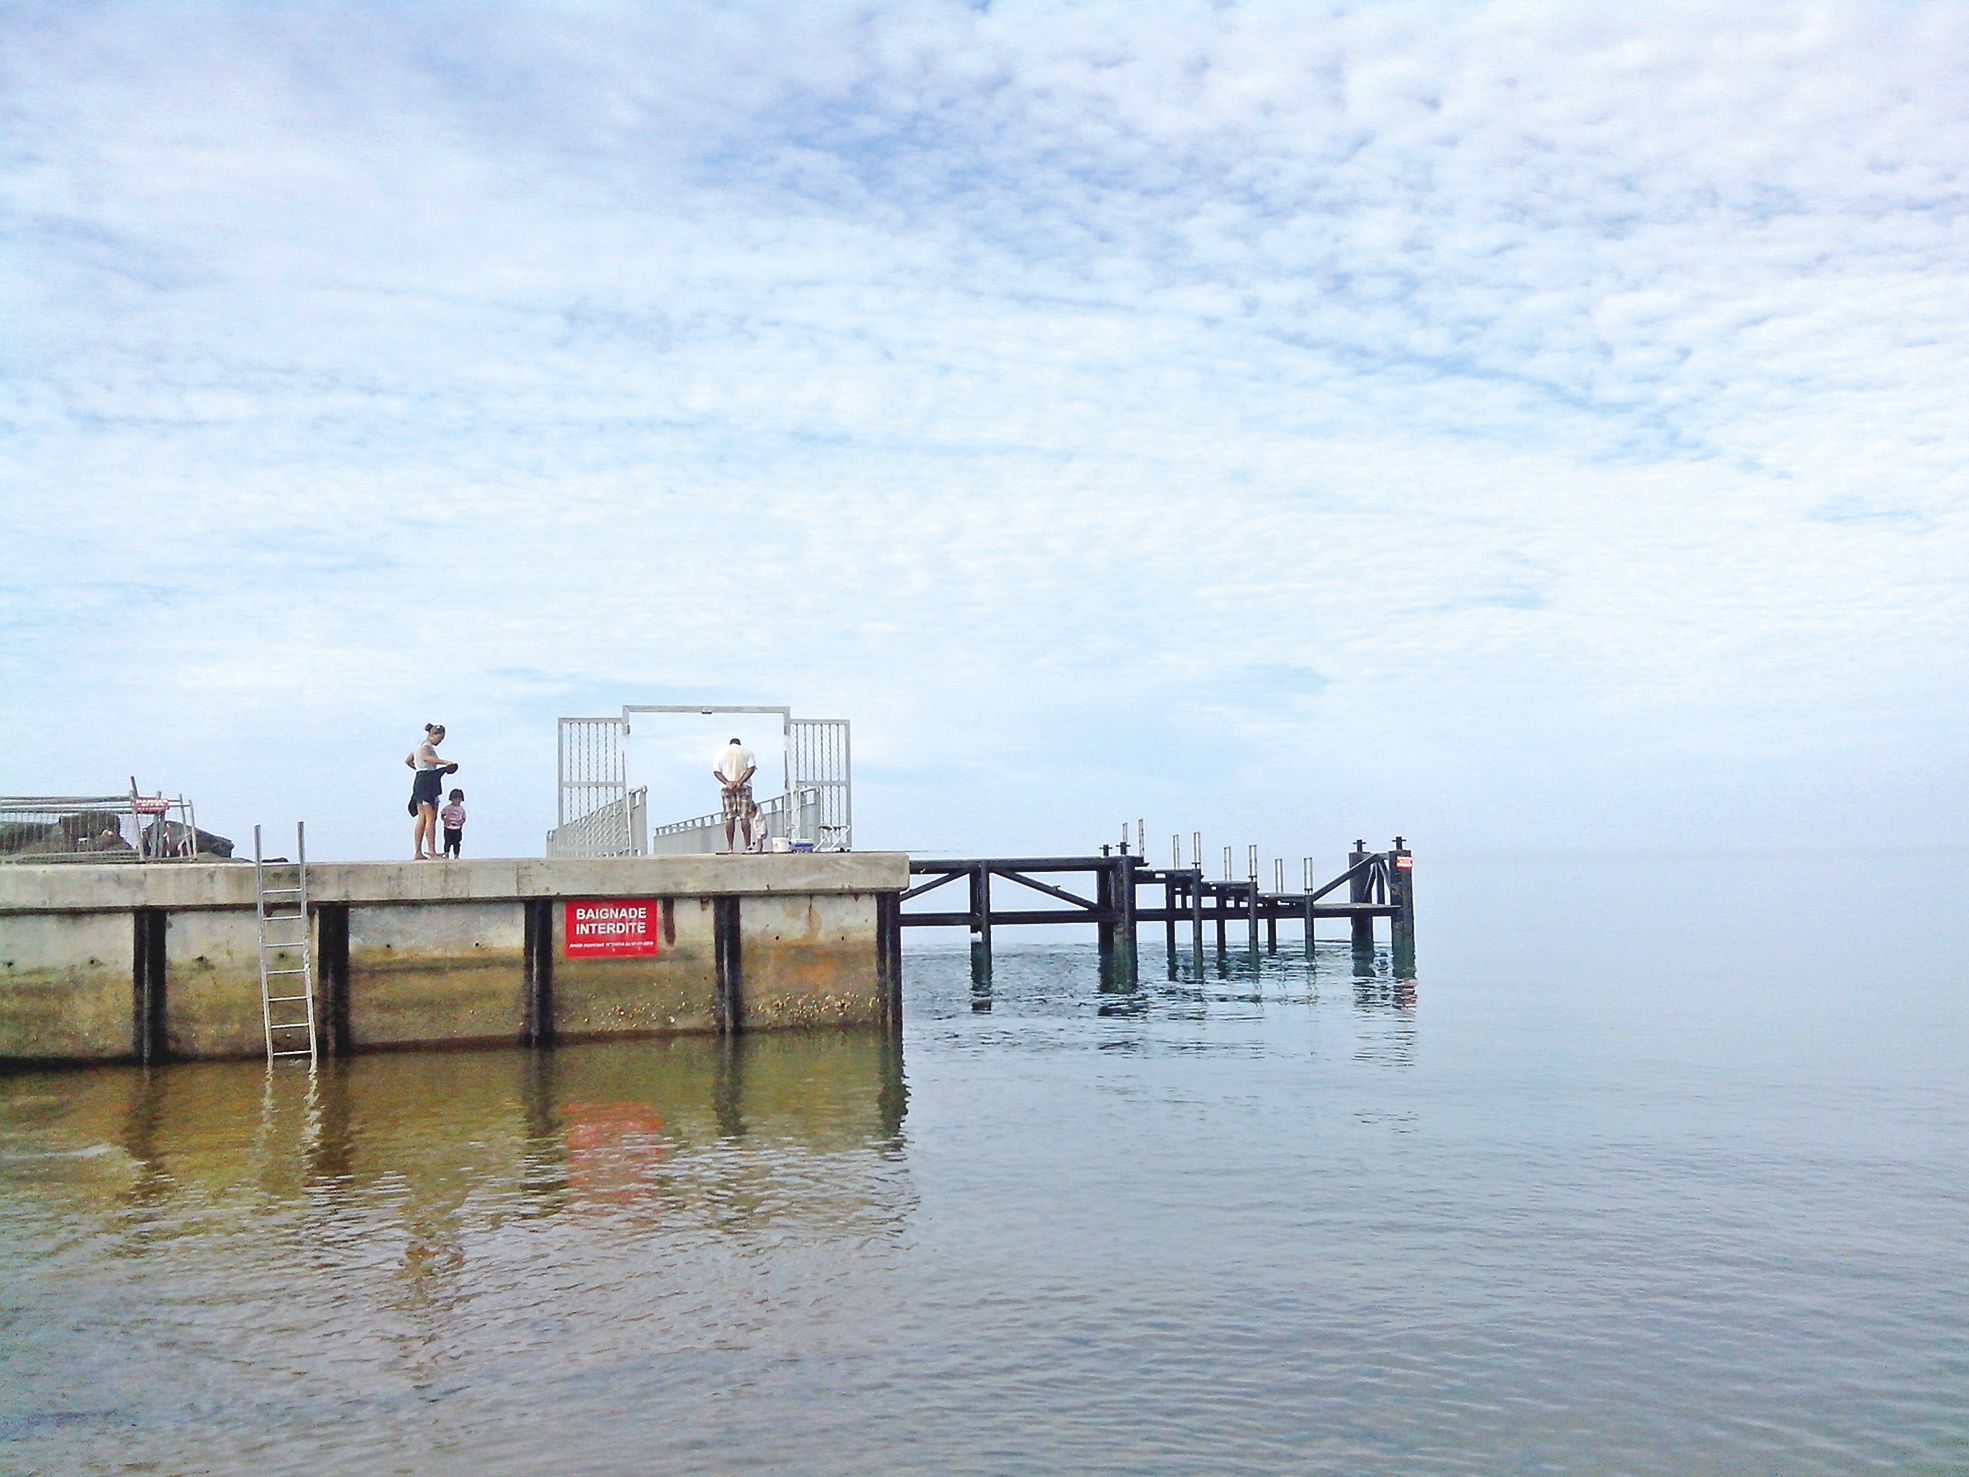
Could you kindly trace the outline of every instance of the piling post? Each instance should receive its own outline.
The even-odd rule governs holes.
[[[1135,935],[1136,913],[1134,890],[1139,859],[1128,852],[1124,844],[1114,857],[1104,862],[1099,872],[1096,899],[1102,906],[1101,922],[1102,942],[1101,956],[1103,988],[1131,990],[1139,980]]]
[[[1395,971],[1397,975],[1412,973],[1415,942],[1413,903],[1413,859],[1403,837],[1397,836],[1390,856],[1388,874],[1389,900],[1394,912],[1391,922],[1391,941],[1395,958]]]
[[[161,909],[139,908],[133,914],[133,1057],[146,1066],[166,1059],[166,1014],[168,914]]]
[[[1248,893],[1247,904],[1249,953],[1255,959],[1259,953],[1260,915],[1260,884],[1257,849],[1256,845],[1249,845],[1248,850]]]
[[[989,876],[988,867],[981,863],[970,869],[970,928],[974,947],[980,946],[988,957],[992,948]]]
[[[1312,858],[1308,857],[1302,861],[1304,898],[1303,941],[1305,955],[1310,961],[1315,955],[1315,913],[1313,865]]]
[[[740,899],[734,896],[713,898],[714,952],[716,979],[714,1011],[718,1032],[723,1035],[734,1035],[743,1028],[743,967],[741,941]]]
[[[525,987],[522,1039],[529,1046],[551,1045],[554,1039],[553,976],[554,930],[554,900],[532,898],[523,903],[523,952]],[[337,909],[339,926],[332,934],[324,921],[323,932],[325,976],[330,999],[333,1028],[330,1034],[338,1054],[348,1053],[348,911],[346,905]],[[723,968],[723,945],[721,937],[715,942],[721,979]]]
[[[1355,950],[1371,950],[1374,943],[1373,919],[1357,913],[1351,920],[1353,946]],[[1349,902],[1357,906],[1364,905],[1369,901],[1368,877],[1364,870],[1349,878]],[[1364,839],[1357,839],[1349,858],[1349,868],[1358,868],[1368,859]]]
[[[1112,858],[1108,846],[1102,846],[1103,860],[1095,872],[1096,887],[1095,891],[1098,951],[1104,965],[1111,961],[1117,938],[1117,864]]]
[[[1116,870],[1117,885],[1118,923],[1122,938],[1132,949],[1137,923],[1136,872],[1140,864],[1139,857],[1124,854],[1119,860]]]
[[[1116,901],[1118,905],[1118,927],[1127,977],[1131,984],[1138,979],[1137,950],[1137,870],[1142,859],[1124,852],[1116,866]]]
[[[1174,975],[1177,947],[1177,923],[1176,916],[1178,893],[1177,881],[1173,869],[1164,880],[1165,943],[1168,963],[1172,979]]]
[[[1204,948],[1203,889],[1203,874],[1199,858],[1196,866],[1191,869],[1187,884],[1191,916],[1193,953],[1199,971],[1201,970]]]
[[[900,1032],[902,1025],[902,985],[901,906],[899,896],[892,893],[877,894],[877,931],[878,984],[882,993],[885,1024],[891,1032]]]

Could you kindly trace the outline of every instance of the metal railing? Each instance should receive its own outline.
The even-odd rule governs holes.
[[[649,828],[647,824],[647,789],[638,787],[621,800],[613,801],[546,833],[546,856],[553,858],[711,854],[724,849],[725,835],[722,811]],[[809,787],[771,798],[757,807],[769,836],[819,850],[847,850],[846,827],[826,824],[826,795],[821,787]]]
[[[771,837],[806,843],[818,843],[822,838],[823,795],[819,788],[807,788],[772,798],[757,807]],[[719,812],[659,826],[651,831],[649,850],[652,855],[682,855],[705,854],[721,851],[725,844],[724,818]]]
[[[640,787],[548,832],[545,853],[549,857],[606,857],[638,855],[643,853],[642,839],[647,823],[647,789]]]
[[[0,863],[103,863],[169,861],[231,856],[231,841],[198,830],[192,803],[183,796],[140,795],[134,787],[126,794],[85,796],[0,796]]]

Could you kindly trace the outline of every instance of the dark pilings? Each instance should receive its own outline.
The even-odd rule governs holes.
[[[1373,921],[1371,917],[1356,914],[1351,920],[1353,947],[1357,950],[1372,949],[1374,941]],[[1357,905],[1369,902],[1369,886],[1367,872],[1363,870],[1349,878],[1349,902]],[[1349,856],[1349,868],[1359,868],[1368,858],[1364,840],[1357,839]]]
[[[1139,981],[1137,891],[1137,873],[1142,861],[1124,850],[1118,860],[1115,872],[1115,891],[1118,943],[1122,952],[1119,962],[1119,971],[1128,986],[1132,987]]]
[[[1109,859],[1109,847],[1102,846],[1103,861],[1095,873],[1096,888],[1095,892],[1098,952],[1104,962],[1111,961],[1117,941],[1117,926],[1120,914],[1119,896],[1120,888],[1120,863]]]
[[[740,919],[739,915],[740,899],[734,895],[713,898],[714,946],[716,969],[715,1015],[719,1032],[732,1035],[742,1028],[743,1012],[743,986]]]
[[[982,989],[988,1010],[992,962],[991,954],[992,926],[990,907],[989,871],[981,864],[972,869],[968,879],[970,894],[971,961],[975,1010],[977,993]]]
[[[1203,890],[1202,868],[1200,862],[1190,872],[1187,884],[1191,918],[1193,955],[1200,970],[1204,949],[1203,902],[1202,894]]]
[[[885,1022],[891,1031],[900,1031],[902,1023],[902,988],[901,903],[896,893],[877,894],[877,960],[878,984],[883,997]]]
[[[899,926],[950,927],[968,923],[978,978],[988,980],[994,925],[1096,925],[1104,965],[1119,965],[1118,948],[1134,945],[1136,925],[1161,921],[1174,979],[1179,926],[1187,916],[1197,960],[1202,962],[1206,921],[1215,923],[1219,960],[1227,959],[1229,924],[1241,920],[1253,958],[1264,948],[1276,953],[1280,935],[1298,915],[1307,959],[1316,957],[1318,920],[1327,917],[1347,919],[1354,944],[1371,967],[1377,945],[1375,918],[1392,919],[1391,936],[1413,941],[1412,878],[1390,878],[1397,851],[1372,851],[1356,840],[1345,871],[1318,886],[1312,857],[1304,859],[1304,892],[1287,892],[1282,867],[1274,891],[1261,888],[1254,859],[1247,877],[1207,878],[1201,865],[1150,870],[1126,849],[1109,846],[1098,855],[910,862],[911,874],[935,878],[908,890],[898,902],[946,886],[968,883],[969,906],[899,911]],[[999,908],[990,894],[994,876],[1069,906],[1036,909],[1023,899]],[[1068,889],[1043,879],[1053,873],[1080,873],[1091,884]],[[1142,901],[1139,887],[1161,883],[1161,898]],[[1129,977],[1139,981],[1139,958],[1131,946]]]
[[[1138,858],[1124,854],[1119,860],[1116,871],[1117,887],[1118,923],[1122,939],[1132,950],[1137,922],[1136,873],[1140,863]]]
[[[1391,938],[1397,974],[1412,972],[1415,941],[1414,927],[1412,854],[1406,849],[1403,837],[1395,837],[1395,850],[1390,853],[1388,876],[1389,901],[1394,910],[1391,922]]]
[[[318,1021],[329,1053],[340,1056],[350,1055],[354,1050],[350,1022],[349,971],[350,908],[345,904],[317,904],[313,909],[316,924],[317,996]],[[531,1010],[531,959],[529,954],[528,997]]]
[[[165,1007],[168,915],[163,910],[142,908],[134,911],[133,994],[133,1023],[132,1054],[137,1061],[148,1064],[165,1059]]]
[[[988,954],[991,947],[992,924],[990,906],[989,871],[981,864],[971,869],[969,880],[970,894],[969,923],[974,945],[980,945]]]

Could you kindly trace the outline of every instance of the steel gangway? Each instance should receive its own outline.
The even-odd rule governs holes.
[[[297,821],[294,859],[265,857],[260,825],[253,827],[259,966],[264,1031],[268,1058],[306,1055],[312,1065],[318,1054],[310,912],[308,896],[304,824]]]

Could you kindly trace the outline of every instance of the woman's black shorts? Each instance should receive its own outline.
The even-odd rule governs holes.
[[[443,774],[441,769],[419,770],[415,776],[410,803],[413,810],[424,804],[436,806],[440,798]]]

